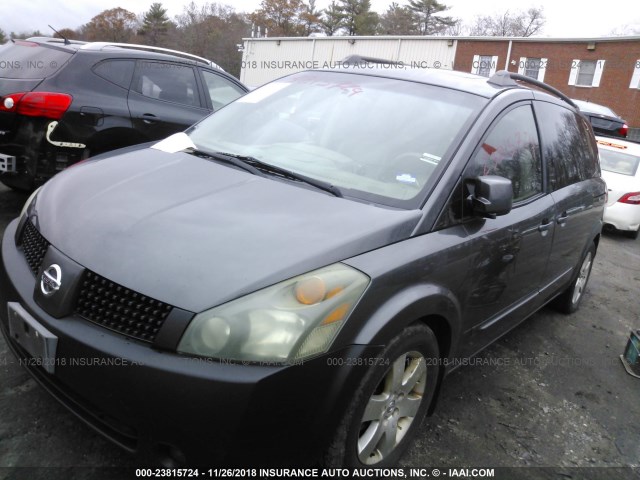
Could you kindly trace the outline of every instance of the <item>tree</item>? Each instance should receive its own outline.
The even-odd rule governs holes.
[[[541,32],[546,22],[542,7],[532,7],[525,11],[518,11],[512,14],[508,10],[502,13],[491,16],[484,16],[476,17],[474,25],[470,28],[470,35],[477,36],[492,36],[515,37],[529,37]]]
[[[148,11],[143,15],[141,28],[138,33],[143,37],[144,43],[148,43],[151,45],[165,45],[169,30],[173,25],[167,16],[167,9],[163,7],[161,3],[153,3]]]
[[[610,31],[609,36],[636,36],[640,35],[640,24],[625,24]]]
[[[304,31],[305,37],[321,29],[321,12],[316,9],[316,0],[309,0],[309,4],[305,6],[304,12],[300,15],[300,19],[304,27]]]
[[[392,2],[385,13],[380,16],[379,32],[384,35],[415,35],[419,34],[417,27],[417,20],[414,13],[406,6],[400,6],[397,2]]]
[[[103,11],[98,15],[92,18],[90,22],[83,27],[84,35],[89,41],[95,41],[129,42],[136,33],[138,25],[138,21],[135,14],[122,8],[118,7],[113,9]]]
[[[409,4],[408,8],[415,14],[418,22],[418,27],[420,35],[433,35],[438,33],[448,27],[455,25],[458,21],[450,17],[444,17],[437,15],[449,9],[446,5],[440,3],[436,0],[409,0]]]
[[[68,40],[76,40],[80,39],[80,35],[79,32],[73,29],[69,28],[63,28],[54,33],[53,37],[56,38],[64,38]]]
[[[239,14],[231,6],[212,3],[199,6],[192,2],[183,8],[183,13],[176,17],[176,29],[175,48],[210,59],[235,76],[240,76],[241,62],[242,58],[238,51],[237,45],[242,43],[242,38],[250,35],[250,22],[245,14]]]
[[[3,44],[8,40],[5,33],[1,28],[0,30],[0,44]]]
[[[267,29],[270,36],[300,36],[305,34],[305,25],[302,17],[308,10],[307,6],[300,0],[262,0],[259,9],[250,15],[256,25]]]
[[[320,20],[320,26],[327,36],[332,36],[339,32],[343,25],[344,15],[340,7],[335,0],[332,0],[328,7],[322,12],[322,16]]]
[[[25,39],[31,37],[39,37],[44,35],[38,30],[35,30],[31,32],[22,32],[16,33],[12,31],[9,35],[10,39]]]
[[[377,13],[371,11],[371,5],[370,0],[339,0],[341,5],[339,7],[342,14],[343,21],[343,25],[346,30],[348,35],[374,35],[379,23],[379,17]]]

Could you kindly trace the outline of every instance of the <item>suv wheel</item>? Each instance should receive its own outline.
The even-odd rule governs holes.
[[[386,467],[394,465],[406,449],[421,423],[433,398],[439,375],[439,350],[436,338],[432,330],[423,325],[415,325],[407,328],[391,340],[380,356],[376,365],[371,366],[365,375],[350,406],[340,424],[324,460],[326,466],[344,466],[357,468],[365,466]]]
[[[595,255],[595,245],[591,244],[584,256],[581,263],[576,277],[568,289],[557,298],[555,304],[558,309],[562,312],[568,314],[574,313],[578,309],[586,288],[589,278]]]

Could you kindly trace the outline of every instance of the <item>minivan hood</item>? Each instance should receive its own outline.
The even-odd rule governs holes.
[[[247,172],[181,152],[171,153],[147,148],[95,161],[82,162],[60,173],[45,185],[37,196],[35,211],[40,232],[57,249],[85,267],[113,281],[146,295],[187,310],[198,312],[291,277],[409,237],[420,219],[421,211],[394,210],[337,197],[285,181],[255,176]]]

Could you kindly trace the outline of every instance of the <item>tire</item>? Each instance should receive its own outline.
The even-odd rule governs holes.
[[[439,376],[439,350],[436,338],[432,330],[423,325],[415,325],[407,328],[391,340],[378,358],[379,364],[369,367],[352,400],[323,459],[323,464],[328,467],[375,468],[387,468],[396,464],[414,437],[433,399]]]
[[[628,238],[635,239],[637,239],[639,235],[640,230],[637,230],[633,231],[626,231],[625,234]]]
[[[555,301],[555,307],[563,313],[568,314],[576,312],[584,295],[591,271],[596,252],[595,245],[591,245],[581,260],[576,277],[571,284]]]

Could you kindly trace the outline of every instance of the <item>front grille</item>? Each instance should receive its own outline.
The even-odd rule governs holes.
[[[153,342],[157,334],[173,307],[170,305],[143,295],[111,281],[91,271],[86,270],[81,284],[75,309],[76,314],[92,322],[130,337],[149,342]],[[38,231],[31,221],[27,221],[23,230],[21,242],[25,258],[34,275],[38,273],[50,244]]]
[[[35,275],[40,268],[47,250],[49,246],[49,242],[44,238],[30,221],[26,221],[22,236],[22,246],[25,257],[30,268]]]
[[[77,302],[76,313],[86,319],[102,326],[134,338],[145,341],[152,342],[172,309],[172,306],[148,297],[117,284],[91,271],[87,271],[83,280],[79,297]]]

